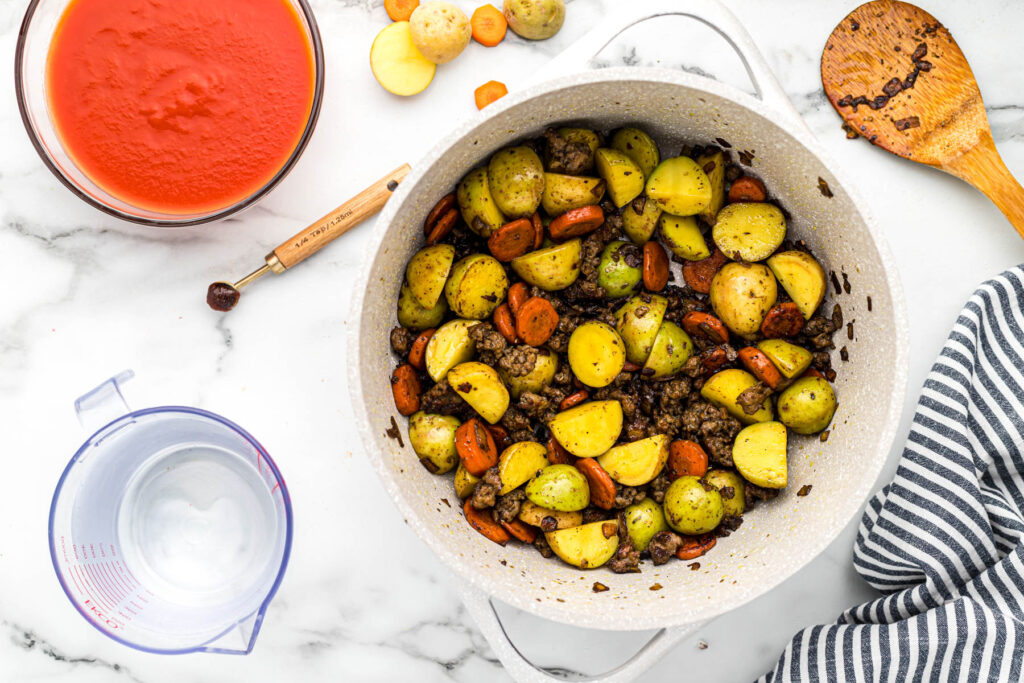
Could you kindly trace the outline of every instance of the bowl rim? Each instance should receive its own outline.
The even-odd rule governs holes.
[[[299,7],[303,21],[309,31],[314,61],[314,87],[313,98],[306,124],[297,144],[281,168],[259,189],[244,199],[229,206],[200,215],[183,218],[153,218],[134,215],[108,205],[82,190],[54,161],[43,145],[30,117],[26,100],[23,73],[25,44],[38,6],[43,0],[30,0],[18,32],[14,62],[15,94],[20,116],[32,145],[48,170],[77,197],[102,212],[125,221],[144,226],[166,228],[195,226],[222,220],[249,208],[269,194],[290,172],[304,152],[316,127],[322,106],[325,81],[325,62],[323,46],[317,22],[308,0],[293,0]]]
[[[893,254],[871,211],[823,145],[817,140],[802,119],[724,83],[685,72],[656,67],[611,67],[550,79],[507,96],[464,120],[424,155],[385,206],[377,220],[382,227],[374,231],[365,249],[374,256],[363,261],[353,290],[362,293],[351,300],[349,316],[356,324],[350,325],[346,347],[350,398],[360,437],[380,481],[409,526],[446,566],[472,587],[523,611],[560,623],[602,630],[646,630],[705,622],[748,603],[765,594],[793,576],[822,553],[861,510],[875,488],[892,448],[906,398],[909,328],[903,288]],[[483,122],[525,102],[561,89],[598,83],[626,81],[676,85],[720,97],[745,108],[785,132],[806,149],[832,174],[863,220],[878,253],[892,303],[894,344],[893,381],[887,418],[878,431],[878,449],[854,494],[843,502],[843,508],[830,525],[807,541],[800,560],[791,564],[790,572],[751,586],[757,587],[717,603],[714,608],[690,614],[667,602],[663,610],[651,610],[631,615],[628,628],[623,627],[620,616],[610,611],[571,609],[571,602],[532,601],[527,594],[511,591],[475,566],[467,557],[453,551],[420,522],[420,511],[400,496],[394,472],[385,465],[380,437],[373,430],[360,377],[364,304],[370,294],[375,262],[383,246],[387,228],[431,166],[457,144],[470,137]],[[366,349],[381,349],[379,340],[367,340]]]

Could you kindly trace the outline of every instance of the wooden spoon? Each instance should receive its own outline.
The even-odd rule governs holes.
[[[914,5],[896,0],[874,0],[855,9],[836,27],[827,41],[821,60],[822,83],[829,100],[846,123],[845,127],[893,154],[934,167],[961,178],[989,197],[1008,219],[1020,235],[1024,238],[1024,190],[1007,168],[995,147],[981,94],[967,60],[947,29],[929,13]]]

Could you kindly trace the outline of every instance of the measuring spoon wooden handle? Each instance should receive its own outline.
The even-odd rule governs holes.
[[[266,257],[266,261],[275,272],[281,272],[299,263],[318,251],[332,241],[374,214],[380,211],[398,185],[411,170],[409,164],[403,164],[331,212],[324,216],[277,247]]]
[[[991,136],[987,131],[982,133],[981,138],[977,144],[961,156],[941,168],[968,182],[982,192],[1000,209],[1022,238],[1024,238],[1024,189],[1008,169],[999,154]]]

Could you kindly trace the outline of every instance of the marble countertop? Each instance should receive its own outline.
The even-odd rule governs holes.
[[[83,205],[48,173],[27,141],[16,109],[11,78],[0,81],[0,255],[0,425],[5,436],[0,521],[0,680],[143,681],[501,680],[504,673],[452,589],[454,577],[407,528],[383,492],[358,443],[345,384],[345,335],[353,275],[374,225],[369,221],[298,269],[253,288],[230,315],[215,314],[203,303],[207,282],[249,272],[275,244],[403,161],[414,162],[452,122],[475,112],[472,89],[493,78],[515,88],[532,78],[550,58],[585,33],[615,0],[570,0],[564,30],[551,41],[531,44],[512,35],[495,50],[472,44],[465,55],[442,69],[427,92],[401,102],[375,84],[366,62],[370,41],[387,20],[379,0],[314,0],[326,51],[328,74],[323,112],[311,145],[292,173],[268,199],[238,219],[206,228],[160,231],[123,224]],[[130,405],[190,404],[220,413],[251,429],[273,455],[288,481],[295,506],[296,532],[290,567],[250,657],[196,655],[171,658],[138,653],[105,638],[80,618],[60,590],[47,557],[46,518],[55,480],[84,437],[71,408],[75,397],[126,367],[138,374],[125,390]],[[917,391],[961,304],[980,281],[1024,259],[1024,245],[998,211],[971,188],[944,174],[891,157],[861,140],[847,141],[821,91],[817,62],[826,36],[857,1],[765,3],[757,0],[730,0],[728,4],[748,28],[798,110],[859,187],[890,241],[906,290],[911,330],[910,390],[898,441],[905,437]],[[749,680],[770,668],[792,634],[807,624],[832,621],[842,609],[874,596],[850,567],[854,522],[824,554],[773,592],[708,624],[648,672],[644,681]],[[950,28],[971,62],[985,98],[997,143],[1010,169],[1024,178],[1024,64],[1005,55],[1024,29],[1024,5],[1006,0],[971,3],[931,0],[926,7]],[[718,37],[681,20],[664,19],[623,35],[600,57],[604,63],[671,65],[698,70],[747,88],[740,65]],[[535,662],[569,672],[597,673],[627,659],[650,634],[591,632],[549,623],[509,609],[501,611],[512,637]],[[0,53],[12,57],[25,4],[22,0],[0,0]],[[897,443],[879,486],[896,469]],[[458,0],[469,11],[478,3]]]

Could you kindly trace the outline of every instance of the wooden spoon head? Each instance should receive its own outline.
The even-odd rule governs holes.
[[[982,136],[991,135],[981,95],[968,62],[947,29],[929,13],[911,4],[894,0],[874,0],[858,7],[837,25],[827,42],[821,60],[822,83],[829,100],[851,129],[874,144],[895,154],[918,162],[943,168],[977,145]]]

